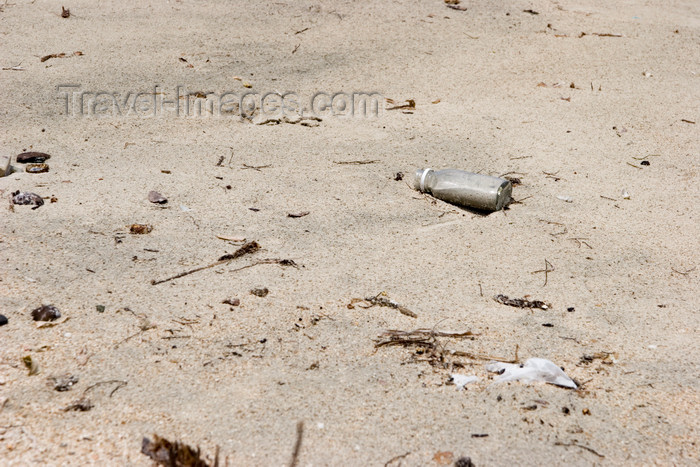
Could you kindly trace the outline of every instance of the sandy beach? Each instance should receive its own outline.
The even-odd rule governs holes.
[[[424,1],[86,1],[0,1],[0,156],[9,156],[15,172],[0,178],[0,312],[9,321],[0,327],[0,460],[1,465],[154,465],[141,443],[156,436],[200,448],[205,463],[236,466],[417,466],[472,465],[693,465],[700,456],[700,319],[698,314],[700,157],[700,4],[693,0],[604,2],[599,0]],[[513,202],[506,210],[486,215],[450,205],[413,189],[413,172],[427,167],[457,169],[514,179]],[[550,359],[577,384],[576,390],[543,383],[501,382],[484,368],[491,360],[523,363],[530,358]],[[48,153],[49,172],[29,174],[15,156],[32,151]],[[545,301],[548,309],[511,307],[494,300],[495,295]],[[31,311],[49,303],[61,311],[57,322],[33,321]],[[45,203],[39,207],[11,203],[15,191],[37,193]],[[419,343],[387,342],[389,331],[419,331]],[[480,379],[459,390],[450,375],[476,376]],[[373,296],[402,306],[370,306]],[[149,191],[159,192],[168,203],[149,202]],[[131,233],[132,224],[149,225],[148,234]],[[235,254],[253,241],[261,248]]]

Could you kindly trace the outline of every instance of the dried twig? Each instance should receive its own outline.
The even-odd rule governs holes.
[[[509,363],[518,363],[518,346],[516,345],[514,359],[507,359],[470,352],[449,350],[436,338],[441,337],[451,339],[473,339],[478,335],[470,331],[459,333],[437,331],[433,329],[417,329],[412,331],[388,330],[381,334],[375,341],[375,348],[391,346],[417,347],[416,354],[426,356],[422,361],[427,361],[433,366],[444,368],[464,366],[460,362],[454,361],[449,357],[460,357],[478,360],[499,361]]]
[[[415,110],[416,106],[415,100],[413,99],[408,99],[405,104],[397,105],[395,105],[391,107],[387,107],[386,111],[387,110]],[[392,104],[396,103],[391,99],[387,99],[387,103]]]
[[[589,447],[584,445],[578,444],[577,442],[565,443],[558,441],[557,441],[553,444],[557,446],[573,447],[577,447],[588,451],[592,453],[601,458],[604,458],[605,456],[601,454]]]
[[[546,286],[548,281],[548,274],[549,272],[553,272],[555,270],[552,264],[545,258],[545,268],[541,270],[533,271],[532,270],[531,274],[541,273],[544,272],[545,276],[545,278],[543,286]]]
[[[341,165],[363,165],[376,163],[381,161],[377,160],[354,160],[352,161],[332,161],[336,164]]]
[[[409,451],[404,454],[400,455],[398,455],[392,458],[384,464],[384,467],[387,467],[394,462],[404,458],[411,454],[411,452]]]
[[[493,297],[495,301],[504,305],[520,308],[538,308],[543,310],[547,310],[550,305],[543,301],[537,300],[530,301],[525,299],[514,298],[512,299],[507,296],[499,294]]]
[[[162,280],[152,280],[150,284],[156,285],[189,275],[194,273],[220,265],[225,264],[242,256],[257,252],[261,247],[256,241],[252,241],[245,244],[233,253],[222,256],[216,262],[178,274]]]
[[[2,70],[5,71],[25,71],[25,68],[21,67],[21,63],[23,62],[21,62],[16,65],[8,67],[3,67]]]
[[[386,297],[386,292],[382,292],[374,296],[363,299],[355,298],[351,300],[349,307],[351,308],[355,303],[362,302],[366,302],[370,305],[364,306],[362,308],[369,308],[375,306],[381,306],[396,309],[400,312],[405,315],[413,318],[417,318],[417,316],[414,312],[392,300]]]
[[[271,168],[272,166],[273,165],[268,165],[254,166],[246,164],[243,164],[241,168],[243,170],[247,169],[251,169],[261,172],[261,169],[267,168]]]
[[[579,248],[583,245],[584,245],[590,249],[594,249],[591,245],[586,242],[587,238],[581,237],[573,237],[568,239],[576,242]]]
[[[83,398],[87,393],[87,392],[91,390],[100,385],[107,384],[112,384],[116,383],[118,385],[110,392],[109,397],[111,398],[114,393],[119,389],[127,385],[128,383],[127,381],[117,380],[108,380],[106,381],[102,381],[95,383],[88,387],[83,391]]]
[[[297,424],[297,436],[292,455],[292,458],[290,462],[290,467],[297,467],[298,459],[301,448],[302,442],[303,437],[304,425],[303,421],[299,421]]]
[[[672,271],[678,274],[685,275],[687,275],[696,270],[696,267],[694,267],[684,272],[674,269],[676,268],[671,268]]]

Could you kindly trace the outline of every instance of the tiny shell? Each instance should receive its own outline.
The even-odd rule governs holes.
[[[40,164],[28,164],[26,167],[25,171],[29,173],[42,173],[49,172],[49,167],[48,165],[43,163],[38,163]]]
[[[17,163],[42,163],[51,157],[50,155],[45,153],[39,152],[25,152],[17,155],[16,159]]]
[[[165,204],[168,202],[167,198],[166,198],[159,193],[155,191],[150,191],[148,194],[148,199],[151,203],[160,204]]]
[[[53,321],[61,317],[61,313],[55,306],[51,305],[44,305],[40,307],[35,309],[30,313],[35,321]]]

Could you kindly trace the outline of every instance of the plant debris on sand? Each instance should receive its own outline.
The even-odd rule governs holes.
[[[153,434],[153,441],[146,437],[143,438],[141,452],[152,459],[158,465],[173,467],[209,467],[209,465],[201,456],[200,448],[195,449],[184,443],[178,441],[172,442],[155,434]],[[218,450],[213,465],[214,467],[218,466]]]

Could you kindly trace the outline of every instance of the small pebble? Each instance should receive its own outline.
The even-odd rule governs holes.
[[[16,159],[17,163],[42,163],[49,159],[51,156],[48,154],[40,152],[26,152],[21,154],[17,155]]]
[[[256,288],[250,290],[250,293],[256,296],[260,297],[264,297],[268,295],[269,293],[269,289],[265,288]]]
[[[148,194],[148,199],[151,203],[158,204],[165,204],[168,202],[167,198],[166,198],[159,193],[155,191],[150,191]]]
[[[2,315],[0,315],[0,326],[4,326],[4,325],[8,324],[8,318],[6,316]]]
[[[35,309],[30,313],[35,321],[53,321],[61,317],[61,313],[55,306],[51,305],[44,305],[40,307]]]

